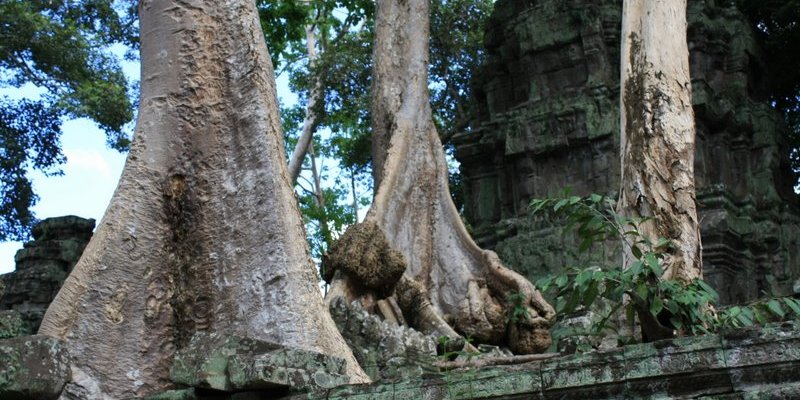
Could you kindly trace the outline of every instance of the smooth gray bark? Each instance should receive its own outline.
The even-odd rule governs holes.
[[[168,369],[174,354],[198,331],[222,332],[260,339],[346,358],[354,382],[367,381],[324,307],[286,166],[273,73],[254,3],[247,0],[147,0],[140,2],[142,83],[139,115],[133,143],[118,187],[93,239],[46,314],[39,333],[65,339],[73,359],[74,380],[95,398],[137,398],[169,388]]]

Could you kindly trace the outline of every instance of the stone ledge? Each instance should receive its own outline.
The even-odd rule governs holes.
[[[737,331],[727,334],[690,337],[629,346],[608,351],[566,356],[516,366],[499,366],[459,370],[427,375],[420,379],[393,383],[375,383],[368,385],[346,385],[322,392],[314,392],[290,397],[294,400],[329,399],[379,400],[423,398],[430,399],[510,399],[639,398],[643,397],[731,399],[750,398],[800,398],[800,322]]]

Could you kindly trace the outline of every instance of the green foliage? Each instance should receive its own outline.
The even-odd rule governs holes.
[[[525,305],[526,297],[522,294],[518,292],[511,292],[506,294],[506,303],[511,306],[510,311],[508,314],[508,322],[513,323],[520,321],[524,321],[528,320],[530,316],[528,312],[528,309]]]
[[[783,319],[789,317],[800,318],[800,302],[791,298],[771,298],[743,306],[731,307],[715,313],[714,305],[719,295],[700,278],[687,283],[665,278],[662,264],[664,251],[672,244],[665,239],[652,243],[641,235],[638,228],[644,220],[621,216],[614,211],[615,200],[594,193],[585,197],[567,195],[561,198],[533,200],[530,205],[532,213],[554,218],[566,218],[568,228],[573,228],[581,240],[580,251],[589,251],[594,244],[612,240],[623,240],[629,245],[636,260],[625,270],[619,265],[582,268],[569,268],[565,273],[545,278],[537,282],[537,287],[554,299],[556,312],[561,315],[570,315],[581,309],[602,310],[602,318],[590,334],[599,335],[615,328],[613,318],[620,311],[625,313],[629,322],[634,321],[634,315],[643,323],[651,324],[666,331],[666,335],[699,334],[726,328],[733,328],[765,322],[770,319]]]
[[[13,100],[7,97],[0,100],[0,150],[3,154],[0,188],[0,240],[25,239],[35,218],[30,209],[37,200],[27,175],[29,167],[47,173],[58,173],[57,166],[64,161],[59,142],[61,118],[91,118],[106,132],[109,145],[120,150],[125,150],[130,142],[122,127],[133,118],[133,105],[129,99],[128,86],[118,61],[107,49],[113,43],[133,44],[137,39],[135,19],[130,13],[119,15],[112,0],[48,1],[7,0],[0,3],[0,87],[19,88],[31,84],[44,91],[38,99]]]
[[[311,7],[299,1],[284,1],[258,0],[256,3],[262,30],[269,48],[269,52],[272,59],[272,63],[276,70],[280,69],[283,60],[292,55],[294,51],[292,47],[305,38],[305,32],[304,27]]]
[[[299,204],[306,228],[307,239],[311,248],[312,256],[319,259],[343,230],[347,226],[355,223],[355,216],[350,206],[342,203],[339,199],[346,195],[346,188],[339,186],[323,189],[324,207],[320,207],[315,194],[305,190],[299,197]]]
[[[472,72],[484,61],[484,52],[483,39],[486,22],[494,6],[494,0],[443,0],[431,2],[431,27],[430,50],[431,54],[429,67],[430,95],[434,117],[442,142],[446,145],[454,134],[466,128],[471,115],[470,104],[475,104],[472,100]]]

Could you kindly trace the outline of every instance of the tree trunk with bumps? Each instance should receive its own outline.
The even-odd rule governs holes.
[[[140,109],[134,140],[118,187],[95,236],[45,316],[39,333],[66,340],[73,360],[73,383],[90,398],[138,398],[170,387],[169,368],[176,351],[186,346],[195,332],[217,332],[268,341],[343,358],[354,383],[368,381],[324,307],[287,170],[275,90],[275,79],[254,3],[246,0],[190,1],[145,0],[140,2],[142,79]]]
[[[495,253],[480,249],[470,237],[450,197],[446,162],[441,143],[432,119],[427,86],[429,23],[429,0],[377,1],[373,96],[373,163],[376,193],[365,222],[351,228],[325,258],[324,265],[333,283],[328,298],[343,296],[349,300],[360,299],[365,307],[400,323],[406,322],[417,329],[436,336],[447,336],[460,345],[464,335],[480,343],[505,344],[518,353],[543,352],[551,343],[548,330],[554,319],[554,311],[532,284],[520,275],[504,267]],[[509,319],[514,309],[528,318]]]

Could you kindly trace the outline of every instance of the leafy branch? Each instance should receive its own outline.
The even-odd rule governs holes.
[[[581,241],[578,250],[584,252],[590,251],[594,244],[617,240],[624,241],[629,245],[636,260],[626,270],[620,265],[569,268],[564,273],[540,279],[536,285],[554,299],[556,312],[562,315],[570,315],[582,309],[603,311],[600,322],[593,325],[589,335],[601,335],[616,328],[616,316],[623,310],[628,322],[633,323],[637,317],[642,329],[642,341],[649,341],[683,335],[703,334],[723,329],[738,328],[755,324],[800,317],[800,301],[792,298],[769,298],[741,306],[735,306],[717,310],[714,306],[719,297],[715,290],[700,278],[686,284],[674,279],[665,279],[662,264],[665,252],[671,245],[670,241],[661,239],[653,243],[640,234],[639,227],[645,219],[624,217],[614,211],[615,199],[595,194],[584,197],[565,195],[560,198],[536,199],[530,203],[531,214],[553,219],[567,219],[567,229],[573,229]]]

